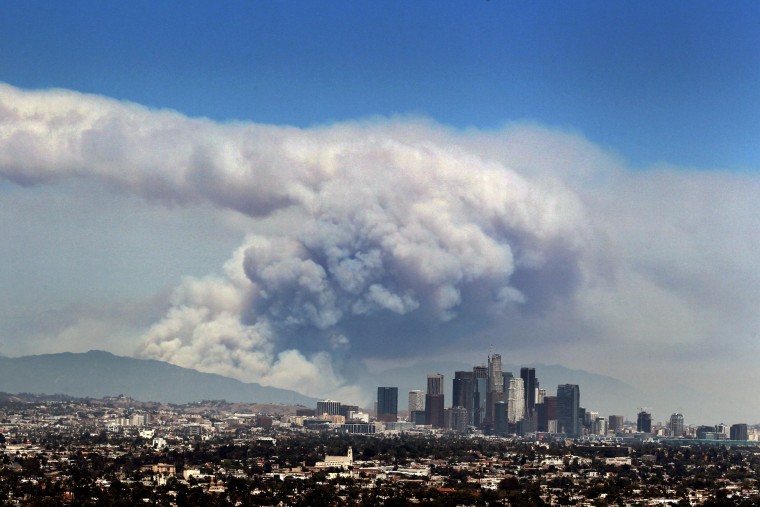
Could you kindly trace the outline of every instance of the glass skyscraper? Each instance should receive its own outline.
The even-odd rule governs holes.
[[[557,393],[557,418],[558,430],[563,433],[574,436],[580,433],[579,411],[580,405],[580,390],[578,385],[572,384],[564,384],[558,386]]]

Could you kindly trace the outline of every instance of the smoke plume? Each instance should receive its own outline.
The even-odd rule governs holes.
[[[74,178],[94,179],[117,191],[135,194],[153,202],[175,205],[206,200],[221,208],[260,218],[288,213],[287,228],[275,234],[253,230],[217,276],[187,279],[173,293],[171,310],[145,333],[138,355],[272,385],[295,388],[315,396],[341,388],[340,362],[363,354],[402,354],[441,343],[443,323],[474,327],[512,312],[541,312],[556,294],[571,294],[581,277],[580,254],[584,233],[583,209],[574,193],[555,181],[527,178],[491,159],[483,159],[461,145],[445,142],[449,133],[413,119],[344,124],[307,130],[242,123],[223,124],[69,91],[28,92],[0,84],[0,176],[23,186]]]

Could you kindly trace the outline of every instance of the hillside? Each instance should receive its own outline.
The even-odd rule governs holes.
[[[93,350],[86,353],[64,353],[27,356],[15,358],[0,357],[0,391],[15,393],[21,392],[69,395],[79,397],[102,397],[122,394],[139,400],[178,403],[216,399],[239,402],[298,404],[314,407],[316,400],[293,391],[264,386],[254,383],[245,383],[219,375],[204,373],[159,361],[117,356],[107,352]]]

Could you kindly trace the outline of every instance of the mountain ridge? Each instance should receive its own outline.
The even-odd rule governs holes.
[[[141,401],[180,403],[220,399],[237,402],[278,403],[296,405],[314,406],[317,400],[294,391],[244,382],[217,374],[203,372],[152,359],[141,359],[116,355],[106,351],[92,350],[83,353],[69,352],[24,356],[13,358],[0,356],[0,391],[54,394],[100,398],[108,396],[125,395]]]

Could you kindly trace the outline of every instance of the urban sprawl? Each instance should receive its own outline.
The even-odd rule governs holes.
[[[398,410],[398,387],[378,386],[374,411],[330,400],[317,401],[316,407],[207,401],[183,405],[139,401],[123,396],[100,399],[82,399],[59,396],[0,394],[0,505],[304,505],[760,505],[760,428],[743,424],[707,426],[685,425],[683,414],[672,414],[664,424],[654,424],[650,413],[641,409],[634,422],[617,415],[602,416],[580,406],[580,386],[571,384],[559,385],[553,396],[541,388],[534,368],[522,368],[518,377],[502,371],[500,355],[492,354],[485,365],[454,373],[451,405],[444,406],[444,375],[428,374],[426,391],[408,392],[408,410]]]

